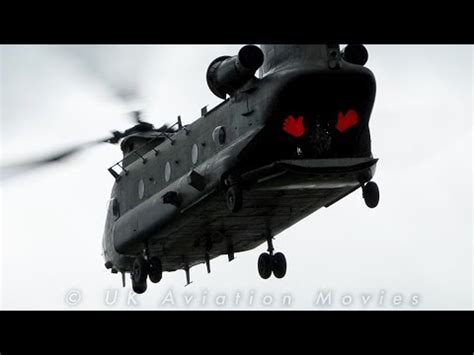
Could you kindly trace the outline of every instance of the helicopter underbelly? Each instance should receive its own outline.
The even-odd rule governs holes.
[[[331,205],[352,192],[371,179],[374,173],[377,160],[370,158],[355,158],[351,159],[334,159],[295,161],[280,161],[242,176],[247,187],[243,192],[243,206],[239,212],[233,213],[228,210],[225,199],[221,193],[215,191],[197,203],[181,212],[165,227],[148,239],[150,256],[157,255],[161,258],[164,271],[173,271],[205,262],[205,254],[207,249],[211,259],[221,255],[227,255],[229,251],[240,252],[252,249],[265,242],[267,234],[276,235],[322,207]]]

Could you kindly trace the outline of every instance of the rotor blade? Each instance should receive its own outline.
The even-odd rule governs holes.
[[[167,124],[163,124],[162,126],[156,129],[155,130],[159,132],[170,133],[175,133],[177,132],[176,128],[172,127],[171,127]]]
[[[0,167],[0,181],[4,181],[18,176],[40,167],[54,163],[60,162],[90,147],[103,143],[117,143],[122,135],[120,132],[114,131],[112,136],[107,138],[88,142],[68,148],[44,157],[7,165]]]
[[[135,102],[140,98],[141,71],[144,63],[148,55],[148,47],[144,46],[92,45],[70,45],[59,47],[63,52],[77,59],[79,62],[94,78],[99,80],[107,86],[115,97],[128,104]]]

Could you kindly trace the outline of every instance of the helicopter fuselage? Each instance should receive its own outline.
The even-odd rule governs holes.
[[[253,249],[322,207],[328,207],[370,181],[374,174],[377,160],[372,156],[368,124],[375,97],[375,80],[371,71],[363,66],[344,61],[339,52],[331,57],[320,56],[313,61],[289,58],[284,64],[272,65],[260,79],[253,77],[240,87],[227,99],[192,123],[167,136],[159,145],[135,155],[117,176],[112,192],[107,215],[103,244],[106,266],[114,272],[131,272],[134,260],[142,255],[146,258],[159,257],[164,271],[186,269],[221,255],[228,255],[231,261],[235,253]],[[230,184],[237,184],[242,193],[242,207],[237,211],[232,211],[227,207],[225,192]],[[336,67],[327,64],[339,57]]]

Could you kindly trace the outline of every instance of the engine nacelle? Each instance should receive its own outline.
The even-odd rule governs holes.
[[[361,45],[353,44],[349,44],[344,48],[342,52],[343,58],[346,61],[353,64],[361,65],[365,65],[368,59],[368,52],[365,46]]]
[[[241,48],[238,55],[232,57],[228,56],[222,56],[215,59],[209,66],[207,72],[207,82],[210,89],[214,94],[220,98],[225,99],[227,94],[232,95],[247,82],[254,77],[255,73],[263,63],[264,59],[264,55],[262,51],[259,47],[252,45],[248,45]]]

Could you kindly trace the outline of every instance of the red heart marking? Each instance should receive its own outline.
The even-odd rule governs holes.
[[[353,110],[349,110],[345,115],[341,112],[338,113],[338,117],[336,127],[337,130],[342,133],[343,132],[349,128],[357,124],[358,122],[358,116],[357,112]]]
[[[303,123],[303,116],[299,116],[296,120],[293,115],[290,115],[284,120],[283,125],[283,130],[294,137],[298,138],[304,135],[305,131]]]

